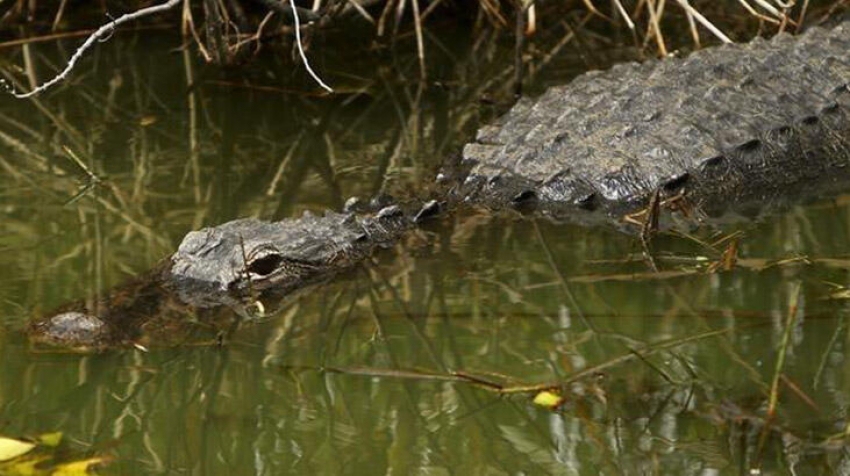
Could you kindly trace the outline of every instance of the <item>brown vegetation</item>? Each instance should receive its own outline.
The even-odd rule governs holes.
[[[276,0],[170,0],[159,2],[126,2],[118,8],[101,1],[100,5],[69,6],[67,0],[61,0],[58,5],[34,0],[18,0],[0,15],[0,25],[6,26],[8,32],[15,31],[13,40],[0,43],[0,48],[71,36],[88,37],[70,58],[66,68],[41,87],[45,88],[64,80],[84,53],[98,42],[106,40],[125,23],[142,19],[151,23],[172,20],[178,10],[183,45],[194,45],[206,62],[227,66],[244,63],[275,39],[292,38],[292,58],[299,57],[311,77],[325,90],[332,91],[312,69],[306,53],[316,33],[341,34],[349,41],[392,43],[405,36],[415,37],[417,58],[421,77],[426,78],[425,24],[449,20],[469,21],[478,33],[482,28],[513,29],[515,39],[515,92],[520,92],[526,46],[542,23],[565,23],[568,31],[577,23],[576,14],[584,16],[584,20],[597,19],[617,26],[610,31],[626,31],[636,44],[660,57],[668,55],[688,37],[698,49],[705,41],[733,42],[739,35],[734,33],[741,23],[756,23],[762,32],[795,31],[810,23],[821,21],[843,9],[847,1],[741,0],[727,2],[676,0],[613,0],[605,5],[600,0],[575,0],[566,2],[478,0],[471,5],[459,1],[435,0],[422,4],[417,0],[320,0],[300,5]],[[89,25],[101,22],[99,28],[76,29],[80,24]],[[19,98],[41,93],[39,88],[28,93],[18,93]],[[105,23],[97,19],[97,14],[107,18]]]

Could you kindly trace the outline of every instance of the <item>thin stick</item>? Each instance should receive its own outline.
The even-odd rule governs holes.
[[[359,14],[367,21],[371,24],[375,26],[376,22],[375,20],[356,0],[346,0],[347,3]]]
[[[782,340],[778,355],[770,389],[768,407],[766,413],[766,422],[759,441],[757,456],[761,457],[764,446],[771,423],[775,416],[779,395],[779,386],[785,361],[787,350],[790,344],[792,331],[795,326],[802,286],[801,283],[797,283],[796,288],[791,296],[792,301],[789,308]]]
[[[168,10],[178,5],[183,0],[169,0],[162,4],[141,9],[121,16],[100,27],[74,52],[63,71],[50,80],[46,82],[27,93],[17,93],[9,83],[4,80],[0,80],[0,82],[7,90],[11,94],[17,98],[22,99],[28,98],[40,94],[61,81],[65,80],[85,52],[92,47],[95,43],[111,36],[115,29],[122,24],[153,14]]]
[[[4,49],[29,44],[38,43],[51,41],[59,39],[81,37],[89,35],[96,30],[87,29],[89,30],[83,30],[51,34],[40,36],[7,41],[5,42],[0,42],[0,49]]]
[[[258,26],[254,34],[250,35],[246,38],[239,41],[231,47],[233,50],[237,50],[247,43],[254,42],[256,41],[257,44],[255,49],[255,53],[259,52],[263,30],[268,21],[274,16],[275,12],[270,10],[265,16]]]
[[[805,19],[809,4],[809,0],[804,0],[803,4],[801,8],[800,13],[797,20],[797,28],[798,30],[802,29],[803,25],[803,23]]]
[[[695,46],[697,49],[701,49],[701,43],[699,34],[696,23],[692,14],[687,10],[686,16]]]
[[[718,38],[725,43],[732,43],[734,42],[730,39],[720,30],[698,11],[689,4],[687,0],[676,0],[688,14],[693,16],[696,21],[697,21],[705,27]]]
[[[425,59],[424,42],[422,32],[422,28],[420,11],[418,3],[418,0],[411,0],[414,18],[414,27],[417,45],[417,52],[419,63],[421,77],[424,81],[427,77],[427,72],[425,64]]]
[[[595,6],[591,0],[582,0],[586,8],[589,12],[602,18],[606,20],[611,21],[609,17],[599,11]]]
[[[760,6],[765,10],[772,14],[775,17],[781,19],[786,16],[784,12],[781,12],[764,0],[753,0],[756,4]]]
[[[79,157],[72,149],[65,145],[63,145],[62,148],[66,153],[71,160],[83,171],[92,182],[99,183],[101,182],[101,179],[95,174],[91,170]]]
[[[767,416],[770,420],[775,414],[776,408],[778,401],[778,391],[780,379],[784,365],[787,349],[790,343],[790,338],[796,319],[801,290],[801,285],[798,283],[793,295],[791,304],[789,309],[782,341],[777,358],[776,365],[771,386],[770,397],[767,412]]]
[[[63,16],[65,9],[67,5],[67,0],[61,0],[61,1],[54,19],[52,26],[51,31],[55,32],[58,28]]]
[[[556,276],[564,293],[570,302],[571,305],[587,329],[597,335],[598,332],[594,325],[588,320],[581,308],[576,298],[563,274],[558,266],[538,224],[537,220],[532,220],[532,224],[534,228],[538,240],[541,245],[548,262]]]
[[[844,328],[844,321],[839,321],[839,322],[833,334],[822,355],[821,360],[813,379],[812,386],[813,390],[818,390],[822,374],[828,362],[829,357]]]
[[[196,44],[201,55],[207,63],[212,62],[212,58],[200,38],[195,27],[193,17],[189,3],[184,3],[183,16],[181,27],[181,31],[184,38],[188,38],[187,30],[190,33]]]
[[[745,0],[738,0],[739,3],[752,15],[764,21],[777,24],[781,22],[775,18],[764,15],[757,11]]]
[[[634,31],[635,27],[634,23],[625,9],[620,0],[614,0],[614,3],[617,8],[618,12],[624,20],[629,30]]]
[[[529,36],[533,35],[536,31],[537,27],[536,17],[537,19],[536,10],[536,6],[533,0],[531,0],[531,4],[527,7],[527,15],[528,15],[526,31],[524,33]]]
[[[426,20],[431,13],[441,4],[442,0],[435,0],[428,5],[423,12],[421,18],[422,21]],[[348,0],[351,1],[353,0]]]
[[[662,57],[666,57],[669,53],[664,40],[660,25],[658,12],[656,8],[654,0],[647,0],[647,9],[649,13],[650,23],[656,42],[659,52]]]
[[[333,93],[333,89],[321,80],[317,74],[313,71],[303,50],[300,31],[300,21],[298,12],[293,0],[290,0],[289,3],[292,10],[297,47],[298,51],[306,69],[312,78],[324,89],[330,93]]]
[[[560,380],[536,384],[506,387],[498,392],[504,394],[533,393],[563,386],[588,377],[635,358],[637,353],[644,357],[654,353],[679,347],[686,344],[729,333],[740,328],[732,326],[679,339],[672,339],[649,345],[643,349],[633,349],[628,353],[576,372],[567,376]]]
[[[503,387],[500,384],[475,376],[462,372],[442,373],[438,373],[427,371],[394,369],[363,367],[339,367],[330,366],[322,368],[325,372],[356,376],[363,376],[377,378],[410,379],[422,381],[439,381],[463,383],[469,383],[486,389],[498,391]]]
[[[514,93],[518,98],[522,93],[522,84],[524,68],[523,56],[525,40],[525,28],[526,30],[525,19],[524,4],[523,0],[517,0],[516,9],[515,32],[514,84]]]

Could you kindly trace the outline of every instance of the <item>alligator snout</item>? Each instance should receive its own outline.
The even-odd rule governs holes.
[[[105,323],[96,316],[76,311],[61,313],[51,317],[38,320],[32,323],[28,331],[31,338],[35,343],[72,348],[93,348],[98,347],[108,340],[108,329]]]

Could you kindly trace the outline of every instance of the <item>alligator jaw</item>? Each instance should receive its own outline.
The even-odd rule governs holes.
[[[307,213],[299,219],[289,219],[278,222],[268,222],[251,219],[236,220],[220,226],[188,233],[171,260],[171,266],[166,278],[167,284],[185,303],[202,307],[225,305],[236,307],[259,297],[266,292],[273,292],[279,295],[323,279],[355,265],[371,253],[373,248],[390,243],[411,224],[411,220],[394,205],[381,210],[373,217],[357,217],[353,214],[329,212],[320,217]]]

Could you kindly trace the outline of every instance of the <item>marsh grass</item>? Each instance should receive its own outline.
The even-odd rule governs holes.
[[[526,71],[527,44],[545,24],[563,24],[569,37],[583,11],[586,21],[591,18],[610,25],[609,36],[624,31],[647,56],[667,56],[685,45],[684,38],[689,36],[693,44],[686,49],[699,49],[711,37],[708,43],[719,42],[729,43],[752,37],[751,25],[756,25],[759,35],[798,30],[841,13],[845,0],[820,1],[739,0],[735,3],[681,0],[642,0],[627,2],[612,0],[607,10],[588,0],[566,2],[495,2],[479,0],[473,7],[435,0],[422,9],[418,0],[315,1],[309,9],[270,0],[255,0],[243,5],[242,0],[204,0],[182,3],[180,26],[184,47],[193,42],[198,54],[208,63],[232,66],[241,64],[258,53],[270,38],[290,38],[293,58],[318,86],[330,93],[334,91],[312,67],[305,51],[317,36],[340,34],[348,41],[392,45],[410,35],[414,39],[420,79],[427,80],[426,46],[440,48],[439,42],[427,29],[429,16],[440,17],[443,21],[462,18],[462,22],[471,23],[473,42],[489,29],[506,29],[512,26],[514,31],[514,92],[520,94]],[[168,22],[170,17],[166,12],[178,10],[176,0],[153,5],[122,5],[120,16],[105,9],[101,13],[111,21],[73,31],[61,31],[68,4],[40,6],[37,0],[14,2],[0,17],[0,26],[23,22],[38,31],[46,24],[41,18],[55,12],[48,33],[14,38],[0,43],[0,48],[23,47],[24,62],[29,64],[28,45],[43,41],[78,36],[86,37],[86,41],[76,49],[61,72],[39,84],[34,84],[32,71],[26,63],[22,68],[30,79],[29,92],[20,92],[12,86],[9,91],[22,98],[37,94],[54,84],[66,81],[76,63],[94,43],[106,40],[117,30],[136,19],[153,17],[154,24]],[[82,18],[90,15],[90,9],[82,7]],[[740,29],[750,30],[742,37]]]

